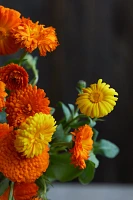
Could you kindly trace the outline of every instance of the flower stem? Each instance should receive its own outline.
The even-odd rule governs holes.
[[[18,63],[20,66],[22,62],[27,53],[25,50],[20,57],[19,59],[19,63]]]
[[[14,182],[11,182],[10,191],[9,196],[9,200],[13,200],[14,198],[13,199],[13,194]]]

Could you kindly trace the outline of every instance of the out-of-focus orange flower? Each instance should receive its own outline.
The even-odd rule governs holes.
[[[9,64],[0,68],[0,80],[1,80],[6,84],[6,88],[10,90],[24,89],[27,86],[28,82],[28,76],[29,78],[28,74],[25,69],[17,64],[12,63],[10,64]]]
[[[1,80],[0,83],[0,111],[2,111],[2,110],[5,105],[5,100],[4,99],[7,95],[7,93],[5,91],[5,86],[6,88],[5,82],[4,84]]]
[[[9,127],[9,124],[5,123],[1,124],[0,122],[0,139],[3,135],[4,137],[7,133],[8,134],[13,131],[13,127]]]
[[[38,186],[34,183],[15,183],[14,186],[13,195],[15,199],[16,200],[30,200],[37,196]]]
[[[6,8],[2,6],[0,6],[0,55],[5,55],[14,53],[18,50],[19,46],[18,44],[15,44],[14,38],[13,38],[11,33],[11,29],[14,28],[19,25],[20,21],[20,13],[17,11],[13,9]]]
[[[28,85],[25,89],[21,90],[17,90],[13,92],[11,92],[9,97],[7,98],[6,103],[6,113],[8,114],[7,119],[9,124],[12,126],[16,127],[20,125],[22,121],[23,123],[27,117],[32,116],[36,113],[37,113],[41,112],[45,114],[49,114],[50,112],[50,107],[48,107],[50,102],[48,98],[44,96],[46,96],[46,94],[43,89],[37,89],[37,86]]]
[[[45,28],[44,25],[40,25],[38,24],[39,22],[34,23],[29,19],[22,17],[22,19],[20,25],[16,28],[12,29],[12,34],[15,40],[16,44],[19,44],[21,48],[25,48],[27,52],[31,52],[30,53],[38,47],[40,52],[41,57],[42,56],[45,56],[47,51],[50,52],[56,49],[56,48],[59,44],[58,45],[58,40],[56,36],[55,30],[53,27],[49,27]]]
[[[72,164],[76,165],[74,166],[78,166],[81,168],[79,169],[84,169],[86,166],[85,160],[88,160],[90,151],[91,151],[93,143],[92,137],[93,133],[92,129],[89,125],[85,125],[78,128],[78,129],[73,132],[72,131],[73,136],[74,146],[70,151],[72,154],[71,158]]]
[[[8,200],[9,199],[10,187],[8,187],[4,193],[0,196],[0,200]]]
[[[48,151],[49,149],[47,145],[41,155],[36,156],[33,158],[26,158],[22,156],[16,150],[14,146],[15,135],[12,133],[8,135],[5,135],[5,137],[2,137],[0,141],[1,142],[0,149],[0,172],[2,172],[3,173],[5,177],[9,178],[11,181],[21,183],[19,182],[23,182],[28,183],[33,182],[41,176],[43,172],[45,172],[49,164],[49,156]]]
[[[37,196],[38,186],[34,183],[19,183],[15,182],[14,185],[13,192],[13,196],[15,200],[37,200],[39,199],[35,196]],[[10,187],[8,187],[4,193],[2,193],[4,194],[0,196],[0,200],[7,200],[9,199]]]

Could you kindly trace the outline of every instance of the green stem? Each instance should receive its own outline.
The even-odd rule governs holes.
[[[27,53],[25,50],[20,57],[18,65],[19,64],[20,66],[22,62]]]
[[[10,188],[9,199],[9,200],[13,200],[13,194],[14,182],[11,182]]]
[[[30,82],[30,84],[34,85],[33,86],[37,84],[39,78],[38,71],[35,66],[32,66],[31,68],[33,72],[34,76],[34,77]]]
[[[65,124],[64,129],[65,129],[73,122],[81,117],[81,118],[86,116],[84,114],[80,114],[74,118],[67,123]]]

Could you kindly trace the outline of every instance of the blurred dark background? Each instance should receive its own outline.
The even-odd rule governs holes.
[[[40,76],[38,86],[44,89],[51,101],[51,106],[56,108],[56,105],[59,100],[65,103],[74,103],[77,96],[77,92],[75,88],[78,80],[85,80],[88,85],[97,82],[98,78],[102,78],[104,82],[109,83],[119,94],[119,100],[113,112],[105,118],[106,122],[98,124],[97,128],[100,132],[100,137],[111,141],[118,145],[120,149],[120,154],[114,159],[110,159],[99,157],[100,161],[100,166],[96,171],[96,175],[93,182],[133,183],[133,158],[132,154],[133,150],[133,130],[132,126],[133,120],[133,60],[133,0],[48,0],[34,0],[30,1],[24,0],[0,0],[0,4],[6,7],[15,9],[21,12],[23,16],[31,18],[34,22],[37,21],[48,26],[52,26],[56,28],[58,38],[60,44],[54,52],[48,53],[46,57],[39,57],[38,65]],[[0,65],[3,65],[7,58],[12,58],[12,55],[8,57],[0,57]],[[38,52],[34,51],[33,55],[38,55]]]

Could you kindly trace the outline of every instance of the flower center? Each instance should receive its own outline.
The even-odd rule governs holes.
[[[7,32],[5,28],[1,27],[0,28],[0,40],[1,40],[7,36]]]
[[[32,110],[31,104],[26,104],[28,105],[25,105],[24,109],[23,107],[23,112],[29,115]]]
[[[102,101],[103,97],[103,94],[101,92],[97,91],[96,92],[92,92],[90,95],[90,101],[94,103],[98,103],[98,102]]]

